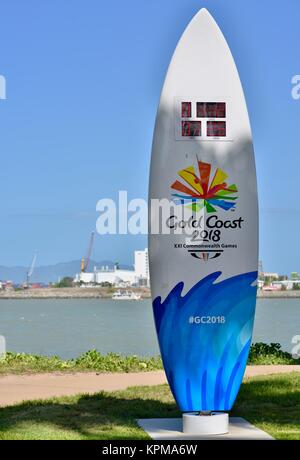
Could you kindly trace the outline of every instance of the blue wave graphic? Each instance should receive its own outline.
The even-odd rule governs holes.
[[[228,210],[235,207],[236,205],[236,203],[230,202],[224,200],[218,199],[207,199],[208,203],[214,206],[218,206],[227,211]]]
[[[256,286],[252,286],[257,277],[257,272],[251,272],[239,275],[214,283],[222,272],[215,272],[200,280],[185,296],[181,295],[184,286],[183,282],[178,283],[170,292],[163,303],[158,296],[153,302],[153,308],[156,328],[166,375],[173,395],[181,411],[198,411],[209,410],[222,411],[231,409],[237,395],[244,374],[251,341],[254,318],[256,298]],[[217,317],[225,316],[225,323],[196,324],[191,322],[191,318],[204,316]]]

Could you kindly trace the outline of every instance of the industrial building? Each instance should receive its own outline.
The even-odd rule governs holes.
[[[135,251],[134,256],[135,263],[134,261],[135,273],[136,277],[138,280],[138,284],[141,286],[149,286],[149,282],[150,278],[149,271],[148,249],[149,248],[145,248],[145,250],[139,251]]]
[[[90,285],[106,283],[116,286],[149,286],[149,273],[148,248],[144,250],[134,252],[134,270],[120,269],[116,263],[113,268],[107,266],[103,266],[100,268],[94,267],[94,271],[90,272],[83,271],[75,276],[74,283],[80,283],[84,285]]]

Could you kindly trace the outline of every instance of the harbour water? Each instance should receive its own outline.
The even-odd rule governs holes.
[[[65,359],[75,357],[88,350],[95,348],[104,354],[111,352],[144,356],[158,355],[159,351],[155,333],[150,300],[132,301],[115,301],[108,299],[55,299],[43,300],[24,299],[20,300],[0,300],[0,334],[6,338],[7,350],[12,351],[48,355],[57,355]],[[280,342],[284,350],[291,352],[292,346],[291,341],[293,336],[300,335],[300,299],[258,299],[257,304],[253,341],[274,342]]]

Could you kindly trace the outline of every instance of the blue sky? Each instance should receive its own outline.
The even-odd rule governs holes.
[[[26,0],[6,0],[1,3],[0,54],[0,73],[7,79],[7,101],[0,101],[1,196],[0,265],[25,265],[30,263],[34,251],[39,250],[39,264],[49,264],[79,258],[85,253],[90,232],[94,229],[97,216],[95,204],[102,197],[116,197],[118,190],[128,190],[129,198],[147,197],[148,175],[153,127],[158,100],[165,73],[176,44],[188,22],[201,7],[207,7],[218,22],[230,46],[238,67],[246,95],[253,131],[257,166],[260,206],[260,253],[265,269],[288,273],[293,270],[300,270],[300,250],[299,246],[300,208],[298,193],[300,162],[299,136],[300,102],[291,98],[291,77],[300,73],[299,45],[300,1],[259,0],[116,0],[108,2],[97,0]],[[134,249],[146,247],[146,236],[97,236],[93,258],[97,260],[110,259],[132,264]],[[104,135],[108,121],[120,120],[119,133]]]

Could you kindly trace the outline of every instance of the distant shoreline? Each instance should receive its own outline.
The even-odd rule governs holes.
[[[108,299],[112,297],[112,292],[110,288],[95,287],[91,288],[41,288],[22,290],[15,291],[11,290],[6,290],[0,291],[0,300],[17,299],[91,299]],[[130,288],[130,291],[137,292],[140,294],[142,299],[150,298],[150,288]]]
[[[108,288],[94,287],[92,288],[40,288],[16,291],[11,290],[5,291],[6,290],[0,291],[0,300],[19,299],[98,299],[109,299],[112,295],[112,291]],[[257,294],[257,298],[300,298],[300,290],[282,291],[263,291],[259,290]],[[151,299],[150,288],[131,288],[129,289],[140,294],[141,294],[141,299]]]
[[[265,291],[259,290],[257,293],[257,298],[300,298],[300,290],[296,290],[276,291]]]

